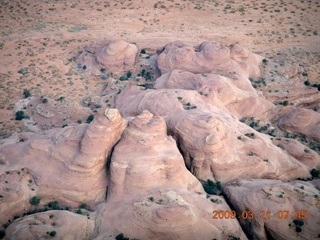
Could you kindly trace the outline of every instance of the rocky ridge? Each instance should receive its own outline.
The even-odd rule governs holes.
[[[55,236],[62,239],[114,239],[117,234],[122,233],[131,238],[148,239],[235,239],[267,239],[271,237],[285,239],[311,239],[319,237],[319,217],[319,180],[305,182],[297,179],[310,179],[319,176],[320,157],[318,153],[294,139],[273,136],[244,123],[243,118],[259,119],[291,132],[303,135],[318,143],[319,112],[290,106],[287,114],[278,106],[271,103],[253,88],[249,78],[259,76],[263,58],[238,45],[225,46],[214,42],[205,42],[197,46],[191,46],[182,42],[173,42],[159,49],[155,57],[161,76],[155,80],[154,89],[147,89],[141,86],[128,87],[116,96],[115,108],[101,108],[91,122],[38,133],[22,132],[2,141],[0,147],[1,207],[0,222],[6,226],[4,239],[41,239]],[[134,69],[138,50],[136,46],[122,41],[111,41],[87,49],[79,55],[77,62],[82,66],[86,66],[84,74],[94,74],[101,71],[101,66],[116,72],[123,72]],[[224,217],[213,219],[213,211],[236,212],[238,216],[249,209],[256,213],[270,210],[270,218],[246,219],[232,219]],[[202,185],[209,186],[222,184],[223,196],[206,193]],[[297,219],[296,213],[301,210],[307,211],[309,217]],[[288,210],[288,217],[280,219],[277,213],[281,210]]]

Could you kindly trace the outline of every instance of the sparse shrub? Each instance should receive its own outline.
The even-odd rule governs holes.
[[[115,238],[117,240],[129,240],[129,238],[126,238],[123,233],[118,234]]]
[[[24,98],[27,98],[31,96],[31,94],[29,90],[28,89],[24,89],[23,92]]]
[[[141,49],[140,53],[142,54],[146,54],[146,50],[145,49]]]
[[[87,205],[84,203],[83,203],[78,207],[84,209],[88,209]]]
[[[48,102],[48,99],[47,98],[43,98],[42,100],[42,104],[43,102],[44,104]]]
[[[304,81],[304,85],[309,86],[310,84],[309,80],[305,80],[307,81]]]
[[[42,199],[36,196],[35,196],[33,197],[29,200],[29,202],[30,204],[35,206],[39,205],[39,204],[41,200]]]
[[[154,200],[154,198],[153,197],[149,197],[149,200],[153,202]]]
[[[126,75],[128,79],[132,76],[132,72],[130,71],[128,71]]]
[[[49,234],[49,236],[54,237],[56,235],[56,231],[51,231]]]
[[[207,182],[204,183],[203,186],[204,189],[208,194],[219,195],[221,194],[222,190],[221,182],[217,181],[219,182],[214,183],[212,180],[208,179]]]
[[[320,177],[320,170],[318,170],[314,168],[310,171],[310,175],[311,174],[313,178],[317,178]]]
[[[145,79],[147,80],[151,80],[152,78],[152,76],[150,72],[146,72]]]
[[[56,201],[52,201],[54,202],[50,202],[46,205],[49,209],[56,210],[60,210],[61,209],[58,202]]]
[[[93,115],[89,115],[87,119],[86,123],[89,123],[93,121],[94,117]]]
[[[140,74],[143,78],[145,76],[146,70],[144,69],[142,69]]]
[[[127,75],[122,75],[119,79],[120,81],[124,81],[128,80],[128,79]]]
[[[19,120],[20,121],[26,117],[24,114],[24,111],[20,110],[15,113],[16,115],[16,116],[15,120]]]
[[[268,60],[267,59],[263,59],[262,62],[265,64],[267,64]]]
[[[80,209],[81,208],[77,209],[76,213],[79,214],[83,214],[82,210]]]
[[[304,225],[304,221],[300,219],[294,219],[293,222],[296,226],[303,226]]]

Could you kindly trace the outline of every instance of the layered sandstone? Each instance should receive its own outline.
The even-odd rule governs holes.
[[[251,211],[255,216],[251,221],[245,220],[241,217],[239,218],[242,226],[250,239],[318,239],[320,232],[320,226],[319,217],[320,207],[319,188],[317,190],[316,185],[319,187],[319,180],[312,182],[295,181],[289,182],[284,182],[277,180],[247,180],[239,179],[229,183],[224,187],[224,191],[238,215],[242,215],[244,211]]]
[[[138,51],[137,45],[128,43],[122,40],[115,40],[113,41],[106,41],[96,45],[86,47],[83,51],[77,58],[77,63],[83,68],[85,65],[85,72],[93,74],[101,74],[101,68],[104,68],[107,73],[111,72],[116,73],[120,73],[126,71],[132,70],[135,64]]]
[[[107,158],[116,142],[119,140],[127,122],[121,117],[116,109],[107,109],[104,113],[102,110],[90,124],[83,124],[76,126],[50,130],[41,134],[29,133],[24,133],[16,134],[2,144],[0,150],[2,158],[1,173],[1,208],[0,220],[3,224],[14,215],[22,213],[33,208],[29,203],[29,199],[34,196],[41,198],[41,206],[48,202],[58,200],[60,204],[69,206],[76,207],[83,203],[93,206],[104,200],[108,183],[105,170]]]

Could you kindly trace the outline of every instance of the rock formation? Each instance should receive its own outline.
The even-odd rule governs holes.
[[[155,89],[179,89],[194,90],[198,92],[206,102],[218,107],[226,110],[233,114],[238,118],[249,117],[270,118],[273,114],[275,106],[264,98],[258,95],[248,79],[230,79],[230,78],[215,74],[194,74],[190,72],[178,70],[173,70],[172,72],[164,74],[156,80]]]
[[[137,116],[129,125],[113,152],[110,167],[110,181],[107,202],[99,211],[101,220],[99,227],[100,232],[124,232],[126,236],[142,239],[210,239],[214,238],[221,239],[235,236],[246,239],[238,225],[237,220],[223,219],[212,220],[212,209],[230,210],[222,197],[218,198],[220,203],[213,203],[206,196],[200,183],[186,168],[182,157],[173,138],[167,135],[166,123],[163,118],[154,116],[149,111],[144,111],[141,115]],[[105,239],[101,237],[97,239]]]
[[[297,132],[315,139],[316,141],[320,142],[320,114],[317,112],[310,110],[306,109],[296,108],[287,115],[284,117],[280,119],[279,124],[281,128],[288,132]]]
[[[28,240],[35,239],[46,239],[54,237],[60,239],[69,240],[79,240],[92,239],[92,235],[94,228],[94,221],[89,219],[85,216],[77,214],[62,210],[56,211],[49,211],[35,214],[24,217],[21,221],[16,222],[10,225],[7,230],[6,239],[24,239]]]
[[[106,41],[100,44],[86,47],[82,53],[78,56],[76,60],[80,67],[86,66],[85,69],[87,73],[101,75],[101,68],[105,68],[105,72],[121,73],[125,71],[132,70],[134,67],[138,51],[137,45],[128,43],[122,40],[116,40],[114,41]]]
[[[267,178],[287,180],[294,179],[298,177],[307,178],[310,176],[308,168],[295,159],[289,156],[280,148],[274,145],[268,136],[258,132],[246,125],[242,123],[228,112],[205,102],[202,97],[197,92],[177,89],[168,89],[140,91],[134,87],[125,90],[119,97],[117,101],[117,106],[122,115],[127,117],[134,116],[145,109],[159,116],[165,116],[169,131],[177,141],[180,149],[183,154],[187,166],[194,175],[200,180],[215,179],[224,182],[237,178]],[[315,163],[319,165],[319,158]],[[125,100],[129,100],[128,105]],[[257,170],[252,171],[253,168]]]
[[[320,206],[319,199],[319,191],[312,182],[294,181],[289,183],[276,180],[245,180],[241,179],[230,182],[224,188],[225,193],[237,212],[238,215],[242,215],[244,211],[251,211],[255,216],[251,221],[245,220],[240,216],[240,222],[250,239],[318,239],[320,233],[319,210]],[[313,183],[319,185],[319,179],[317,183]]]
[[[76,126],[50,130],[41,134],[31,133],[24,133],[16,134],[1,145],[0,152],[2,157],[1,174],[1,209],[0,220],[2,224],[15,215],[20,215],[31,208],[29,201],[32,197],[36,196],[40,198],[42,203],[46,203],[58,200],[60,204],[65,206],[76,207],[82,203],[86,203],[90,206],[94,206],[104,200],[108,183],[105,170],[106,164],[106,159],[114,145],[119,139],[126,126],[126,121],[121,117],[116,109],[109,109],[104,113],[98,114],[91,124],[83,124]]]
[[[215,42],[204,42],[197,46],[192,46],[180,41],[170,43],[162,48],[158,49],[159,56],[158,59],[158,66],[162,74],[169,72],[175,69],[185,70],[194,73],[205,73],[216,72],[235,73],[240,76],[247,77],[257,77],[260,73],[259,66],[261,62],[262,58],[258,55],[252,53],[243,47],[237,44],[229,46],[225,46]]]
[[[314,239],[320,236],[319,223],[320,158],[316,147],[306,144],[290,137],[290,133],[319,144],[319,112],[294,106],[278,106],[269,101],[253,87],[250,78],[259,78],[262,57],[236,44],[227,46],[213,42],[204,42],[197,46],[191,46],[180,41],[170,43],[158,50],[158,54],[138,63],[145,64],[149,61],[153,63],[147,70],[157,76],[157,66],[162,75],[155,80],[151,77],[138,83],[143,76],[136,62],[138,49],[135,45],[120,41],[107,41],[98,45],[87,47],[76,59],[80,73],[88,77],[107,72],[122,73],[131,70],[130,77],[118,84],[118,79],[107,80],[108,85],[103,96],[87,96],[74,105],[66,101],[65,112],[93,113],[86,108],[89,104],[100,105],[92,123],[74,124],[41,132],[36,124],[30,124],[28,129],[37,133],[21,132],[0,141],[0,222],[6,229],[4,239],[45,239],[53,237],[61,239],[114,239],[120,233],[129,238],[166,240],[175,239]],[[53,100],[32,97],[16,103],[16,110],[24,109],[34,122],[38,116],[44,121],[56,118],[59,113],[54,107],[62,107]],[[255,118],[273,128],[271,133],[255,128]],[[214,211],[226,212],[236,211],[238,217],[223,216],[213,219]],[[220,192],[210,192],[207,188],[209,184],[220,187]],[[108,102],[114,104],[116,108],[101,107]],[[147,89],[140,83],[152,85],[154,89]],[[248,126],[243,118],[252,119]],[[257,218],[247,219],[252,212]],[[4,234],[0,228],[0,238]],[[298,69],[293,75],[299,74]]]

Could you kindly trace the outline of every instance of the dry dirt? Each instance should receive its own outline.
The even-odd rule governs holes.
[[[80,100],[87,96],[101,94],[107,82],[99,77],[85,77],[72,59],[86,46],[105,40],[121,39],[137,44],[140,49],[145,48],[149,56],[154,54],[156,49],[171,41],[182,40],[194,45],[207,40],[215,40],[226,44],[239,43],[250,50],[267,58],[269,63],[264,76],[266,85],[257,86],[269,100],[274,101],[288,100],[293,103],[309,105],[304,93],[314,92],[315,88],[304,86],[303,82],[309,80],[310,85],[320,83],[319,48],[319,21],[320,1],[269,1],[265,2],[249,1],[184,1],[180,0],[170,1],[94,1],[9,1],[3,0],[0,6],[1,30],[0,37],[0,57],[1,61],[0,80],[1,137],[7,137],[21,129],[21,123],[14,120],[14,103],[23,97],[23,89],[28,89],[32,96],[41,96],[57,99],[61,97]],[[289,69],[301,66],[298,83],[293,84],[293,79],[284,81],[281,74],[283,68]],[[85,121],[86,117],[65,116],[60,122],[51,124],[60,126],[79,120]]]

